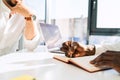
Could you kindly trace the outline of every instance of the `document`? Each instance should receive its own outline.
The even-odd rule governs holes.
[[[55,54],[53,58],[61,61],[67,63],[72,63],[72,64],[77,66],[86,71],[90,72],[91,73],[99,71],[106,70],[110,69],[110,68],[103,66],[105,67],[96,67],[89,62],[97,57],[97,55],[92,56],[88,56],[73,58],[69,58],[65,56],[56,55]]]

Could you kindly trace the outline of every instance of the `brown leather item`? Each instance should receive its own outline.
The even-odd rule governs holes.
[[[29,17],[25,17],[25,20],[30,21],[31,20],[35,21],[36,19],[36,15],[30,15]]]
[[[29,21],[33,19],[30,17],[25,17],[25,20]]]

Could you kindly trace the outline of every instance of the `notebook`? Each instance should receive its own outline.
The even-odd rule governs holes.
[[[91,73],[99,71],[111,69],[112,68],[110,68],[106,66],[100,67],[96,67],[89,62],[94,59],[99,55],[88,56],[73,58],[69,58],[65,56],[59,55],[54,55],[54,57],[53,58],[66,63],[72,63],[72,64],[77,66],[82,69]]]
[[[65,53],[61,51],[60,50],[61,45],[62,47],[63,40],[58,26],[56,25],[50,24],[40,23],[41,30],[43,34],[43,39],[44,37],[45,44],[49,52],[56,53]]]

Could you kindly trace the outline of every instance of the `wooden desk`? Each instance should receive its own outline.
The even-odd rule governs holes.
[[[120,75],[114,70],[100,71],[102,72],[89,73],[75,66],[58,61],[52,58],[54,54],[55,53],[51,53],[40,51],[36,51],[34,52],[26,52],[14,53],[10,54],[0,57],[0,80],[10,80],[12,78],[17,77],[23,75],[31,75],[35,77],[36,77],[37,80],[120,80]]]

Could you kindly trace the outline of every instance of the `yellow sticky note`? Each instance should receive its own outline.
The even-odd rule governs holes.
[[[35,78],[29,75],[25,75],[17,77],[13,79],[10,80],[37,80]]]

